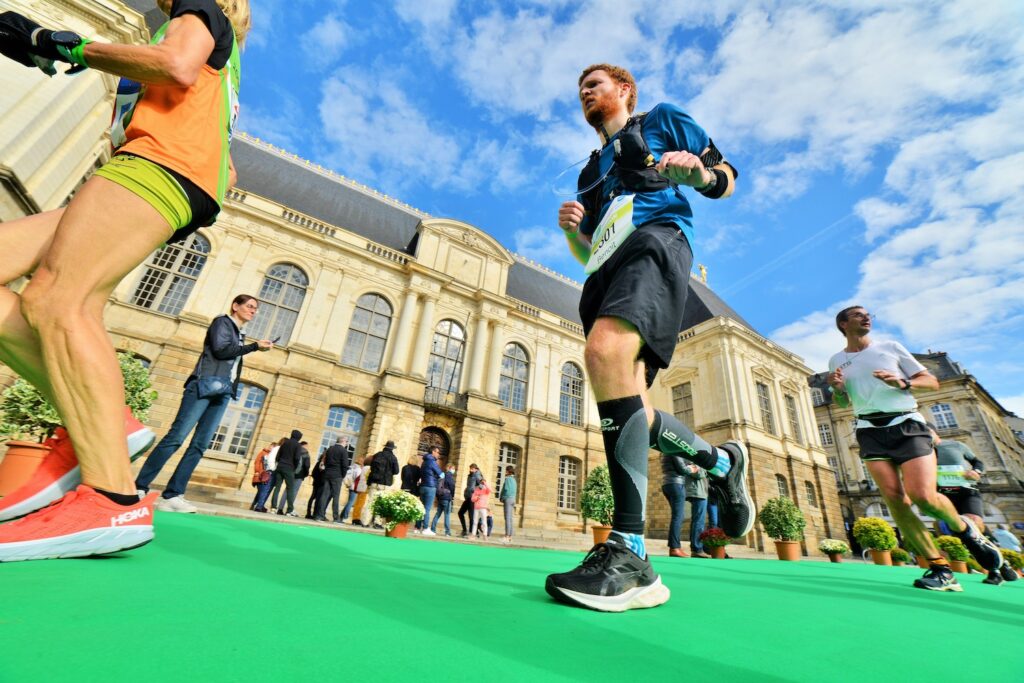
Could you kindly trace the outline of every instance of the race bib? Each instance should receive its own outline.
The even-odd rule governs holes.
[[[613,199],[606,212],[593,234],[591,252],[583,271],[589,275],[599,269],[637,228],[633,223],[633,195],[622,195]]]
[[[973,487],[973,481],[969,480],[964,477],[964,467],[956,465],[948,465],[944,466],[938,466],[938,472],[937,485],[944,488],[959,487]]]

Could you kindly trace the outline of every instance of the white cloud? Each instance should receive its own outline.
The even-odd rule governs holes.
[[[301,38],[302,51],[315,67],[322,69],[336,62],[350,42],[352,30],[347,24],[336,15],[329,14],[316,24],[305,34]]]
[[[877,238],[884,235],[892,228],[903,224],[915,216],[916,211],[909,205],[891,203],[876,197],[871,197],[856,203],[855,211],[865,224],[867,228],[865,235],[865,241],[872,242]]]
[[[394,8],[399,17],[407,22],[420,24],[426,31],[439,31],[447,28],[452,18],[456,5],[456,0],[396,0]]]
[[[1020,395],[999,397],[997,399],[1000,404],[1009,411],[1014,413],[1019,417],[1024,417],[1024,394],[1018,394]]]
[[[551,227],[535,227],[518,230],[514,235],[514,251],[527,258],[551,268],[577,263],[570,254],[566,240],[561,231],[552,225]]]

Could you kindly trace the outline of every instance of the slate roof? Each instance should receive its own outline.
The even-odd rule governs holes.
[[[167,21],[167,15],[162,12],[157,6],[155,0],[124,0],[126,5],[143,15],[145,19],[151,35],[164,23]]]
[[[577,283],[572,282],[538,265],[518,257],[509,270],[506,294],[538,308],[552,313],[577,324],[581,324],[578,308],[582,287]]]

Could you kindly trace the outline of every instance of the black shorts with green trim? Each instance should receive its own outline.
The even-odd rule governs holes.
[[[967,487],[940,487],[939,491],[945,495],[953,504],[957,512],[961,514],[972,514],[983,518],[983,503],[981,493],[975,489]]]
[[[932,437],[927,425],[912,419],[908,419],[898,424],[887,427],[858,428],[855,433],[860,449],[860,459],[865,460],[887,460],[899,465],[916,458],[930,455],[933,451]]]

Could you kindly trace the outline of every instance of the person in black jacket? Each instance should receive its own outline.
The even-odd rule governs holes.
[[[291,435],[279,448],[275,473],[271,506],[277,509],[279,515],[297,516],[294,511],[294,502],[297,491],[295,484],[296,471],[301,463],[301,443],[302,433],[298,430],[292,430]],[[283,482],[285,486],[285,491],[278,505],[278,496]],[[287,501],[287,511],[284,509]]]
[[[310,475],[311,460],[308,449],[308,442],[303,440],[299,445],[298,463],[296,468],[294,489],[296,497],[301,488],[303,480]]]
[[[177,415],[168,432],[150,454],[137,476],[135,483],[140,495],[144,495],[167,461],[177,450],[191,431],[195,429],[194,436],[167,484],[156,507],[163,511],[194,513],[198,509],[184,498],[185,489],[193,472],[204,452],[209,446],[230,400],[237,395],[244,355],[256,351],[269,351],[274,346],[272,341],[266,340],[245,344],[241,328],[256,316],[259,304],[257,298],[247,295],[238,295],[232,301],[230,314],[216,317],[207,330],[202,353],[194,369],[185,382],[185,389]],[[201,379],[221,378],[219,390],[227,393],[201,396]]]
[[[324,482],[321,494],[317,504],[317,510],[315,518],[320,521],[326,521],[326,511],[328,500],[332,505],[332,521],[340,522],[339,510],[340,496],[343,479],[351,463],[352,449],[349,445],[347,437],[342,437],[324,453]]]
[[[474,463],[469,465],[469,474],[467,478],[467,484],[464,493],[464,500],[458,512],[458,516],[462,527],[461,537],[468,536],[466,517],[467,512],[471,519],[473,514],[473,507],[472,494],[483,477],[477,465]]]
[[[395,475],[399,473],[398,461],[394,453],[396,445],[393,441],[389,440],[383,450],[373,455],[370,467],[370,473],[368,478],[367,499],[361,512],[360,519],[362,526],[370,526],[374,518],[372,511],[373,500],[393,485]]]
[[[316,511],[319,507],[319,502],[324,489],[324,460],[328,449],[324,449],[313,466],[311,475],[313,486],[311,494],[307,502],[306,519],[314,519]]]

